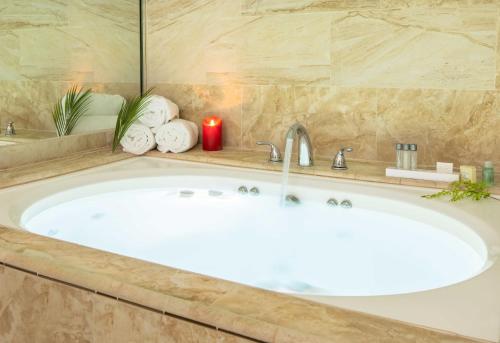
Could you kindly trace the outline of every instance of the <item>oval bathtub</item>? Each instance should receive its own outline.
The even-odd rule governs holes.
[[[0,213],[1,223],[19,227],[38,234],[243,284],[307,297],[317,300],[366,297],[376,299],[380,296],[429,293],[467,283],[494,265],[498,254],[498,224],[500,203],[492,200],[479,204],[468,202],[453,204],[443,201],[422,199],[421,195],[435,191],[416,188],[345,181],[296,175],[291,176],[289,191],[300,199],[300,204],[283,207],[279,206],[280,174],[276,173],[205,165],[151,158],[139,158],[125,161],[83,172],[1,191],[0,196],[2,203],[8,200],[11,205]],[[331,199],[352,201],[351,209],[326,204]],[[391,314],[363,307],[356,300],[351,307],[341,302],[343,306],[391,316]],[[258,194],[237,192],[240,186],[258,189]]]
[[[183,172],[181,176],[176,175],[103,182],[66,191],[38,201],[26,210],[21,219],[21,226],[29,231],[54,238],[253,286],[279,291],[325,295],[358,296],[398,294],[438,288],[462,281],[479,273],[486,265],[486,248],[477,234],[459,221],[430,209],[379,197],[345,194],[313,188],[295,188],[294,193],[302,200],[299,205],[282,207],[279,203],[279,188],[271,183],[231,177],[189,175]],[[331,207],[325,203],[331,196],[340,196],[339,201],[349,198],[354,204],[353,208]],[[259,188],[259,195],[240,194],[236,190],[242,185]]]

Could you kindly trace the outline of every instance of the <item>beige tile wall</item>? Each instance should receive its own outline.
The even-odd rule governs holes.
[[[139,5],[137,0],[116,0],[106,1],[96,0],[74,1],[42,0],[37,1],[21,0],[2,0],[0,4],[0,127],[4,128],[7,121],[13,120],[18,128],[48,130],[54,130],[50,113],[55,102],[74,82],[92,87],[96,90],[122,94],[126,96],[135,95],[139,92],[140,69],[139,56]]]
[[[283,145],[283,136],[288,126],[298,120],[305,124],[311,135],[316,154],[331,158],[341,145],[353,145],[352,158],[393,162],[395,142],[419,143],[421,164],[432,165],[436,160],[479,164],[488,158],[500,165],[500,115],[497,66],[500,56],[498,48],[500,0],[225,0],[173,1],[147,0],[147,78],[149,87],[156,86],[156,92],[171,98],[181,106],[183,117],[199,122],[204,115],[216,113],[224,119],[225,146],[254,150],[256,140],[267,139]]]
[[[122,302],[85,290],[25,273],[0,264],[0,335],[0,342],[65,343],[69,342],[94,343],[127,342],[134,343],[176,342],[189,343],[202,342],[225,343],[247,343],[251,341],[220,331]]]

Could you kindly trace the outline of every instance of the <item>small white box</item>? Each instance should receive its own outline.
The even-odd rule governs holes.
[[[439,173],[435,171],[429,170],[407,170],[390,167],[386,169],[386,176],[412,179],[416,179],[432,181],[447,182],[454,182],[459,180],[459,173]]]
[[[436,162],[436,171],[439,173],[452,174],[453,172],[453,163]]]

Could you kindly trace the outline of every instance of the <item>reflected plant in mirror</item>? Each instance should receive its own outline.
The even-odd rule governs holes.
[[[111,144],[112,135],[108,133],[114,129],[123,100],[132,98],[141,92],[141,69],[140,8],[138,0],[61,1],[47,0],[25,1],[0,1],[0,21],[2,25],[0,64],[0,151],[7,151],[18,156],[25,151],[18,146],[26,145],[26,155],[41,143],[51,145],[51,150],[68,151],[68,144],[72,144],[76,152],[77,144],[81,149]],[[17,135],[5,136],[7,126],[12,121]],[[55,106],[69,90],[73,98],[67,94],[68,101],[55,110]],[[75,139],[70,136],[85,135],[89,139]],[[46,150],[43,156],[56,156]],[[76,94],[70,91],[78,84]],[[92,93],[86,93],[87,89],[92,89]],[[64,135],[64,139],[54,139]]]
[[[80,87],[74,84],[68,91],[56,104],[52,113],[52,115],[58,136],[63,136],[71,134],[71,133],[81,117],[86,113],[92,100],[91,97],[91,89],[84,90]]]

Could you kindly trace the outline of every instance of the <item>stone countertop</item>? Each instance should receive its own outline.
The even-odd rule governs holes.
[[[454,335],[421,328],[392,320],[333,307],[285,295],[204,276],[44,237],[19,230],[1,227],[0,232],[0,263],[17,267],[118,298],[143,305],[164,312],[191,319],[268,342],[385,342],[389,341],[408,342],[472,342],[472,340]],[[108,147],[0,172],[0,187],[2,188],[57,176],[133,157],[125,153],[111,153]],[[183,154],[164,154],[151,151],[147,156],[168,158],[280,171],[282,166],[268,163],[265,152],[246,152],[226,150],[213,153],[207,153],[198,148]],[[313,168],[291,168],[293,172],[368,181],[431,187],[440,187],[437,183],[408,182],[410,181],[384,177],[385,166],[351,161],[349,171],[339,172],[330,170],[328,161],[318,160]]]

